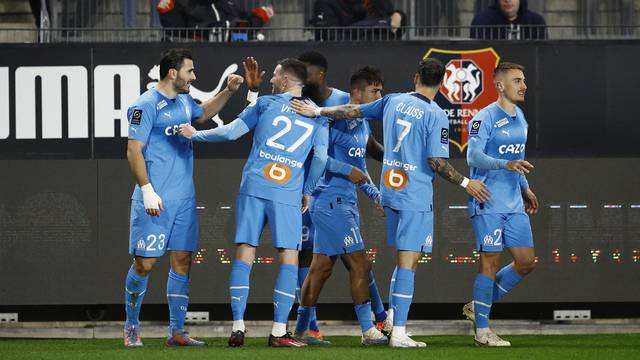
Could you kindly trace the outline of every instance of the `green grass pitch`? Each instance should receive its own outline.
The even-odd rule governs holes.
[[[186,359],[256,359],[260,360],[273,359],[298,359],[302,360],[319,359],[367,359],[371,360],[402,359],[468,359],[472,360],[487,359],[509,360],[514,359],[556,359],[605,360],[622,359],[629,360],[640,359],[640,334],[623,334],[619,335],[573,335],[551,336],[504,336],[514,344],[511,348],[476,348],[470,336],[443,336],[415,337],[428,343],[427,349],[393,349],[386,347],[361,347],[357,337],[328,337],[333,345],[326,347],[313,347],[302,349],[271,349],[266,346],[266,339],[258,338],[248,338],[245,348],[231,349],[226,346],[226,338],[205,339],[210,345],[204,348],[167,348],[161,339],[146,339],[144,348],[130,349],[123,348],[121,340],[26,340],[0,339],[0,360],[25,359],[133,359],[137,360]]]

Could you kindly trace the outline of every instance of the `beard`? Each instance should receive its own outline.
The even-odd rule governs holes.
[[[303,88],[302,89],[302,96],[310,98],[312,101],[317,102],[318,99],[320,95],[320,87],[316,84],[305,84]]]

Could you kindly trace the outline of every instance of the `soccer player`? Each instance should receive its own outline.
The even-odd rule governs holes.
[[[482,182],[464,177],[447,162],[449,139],[448,117],[433,100],[438,92],[443,80],[445,69],[439,60],[430,58],[421,61],[414,77],[415,92],[390,94],[377,101],[364,105],[352,104],[327,108],[317,108],[314,103],[292,100],[292,107],[301,114],[327,116],[335,119],[356,118],[381,119],[383,123],[384,157],[380,186],[387,223],[388,242],[397,249],[397,264],[396,279],[392,293],[394,310],[393,329],[389,344],[393,347],[425,347],[425,343],[415,341],[406,335],[405,327],[414,289],[414,276],[418,261],[424,252],[431,252],[433,241],[433,191],[432,184],[435,172],[449,181],[462,187],[481,202],[485,202],[490,196]]]
[[[347,121],[335,121],[331,124],[329,142],[329,160],[325,174],[313,195],[313,204],[310,210],[312,222],[315,226],[315,240],[311,267],[302,289],[301,304],[295,338],[303,338],[310,315],[315,314],[315,306],[323,286],[330,276],[338,255],[350,270],[352,297],[362,332],[361,342],[365,345],[388,344],[388,338],[375,327],[371,316],[372,310],[369,292],[371,264],[366,255],[360,230],[360,223],[357,205],[356,186],[348,179],[354,168],[359,169],[368,177],[366,166],[366,147],[369,140],[370,130],[366,119],[355,119]],[[381,98],[382,76],[379,70],[369,67],[364,67],[355,71],[350,80],[351,95],[350,102],[357,104],[370,102]],[[382,212],[380,194],[376,186],[367,181],[359,186]]]
[[[236,238],[237,250],[230,276],[230,295],[234,321],[229,346],[238,347],[243,345],[246,331],[243,319],[249,291],[249,276],[265,221],[269,222],[274,244],[278,251],[281,264],[273,295],[274,311],[274,322],[268,344],[273,347],[298,347],[307,345],[295,339],[285,330],[288,316],[294,301],[297,282],[298,252],[301,246],[302,230],[300,202],[307,208],[309,198],[326,166],[328,133],[326,119],[311,118],[298,115],[290,108],[289,101],[300,97],[306,73],[306,65],[295,59],[283,59],[275,68],[271,82],[274,95],[259,97],[255,105],[247,108],[231,123],[211,130],[197,131],[190,125],[181,126],[180,131],[186,137],[196,141],[216,142],[234,140],[255,128],[252,149],[244,169],[239,192],[236,201]],[[304,174],[303,164],[313,148],[313,155],[306,181],[303,186]]]
[[[322,54],[314,51],[308,51],[298,55],[298,60],[302,61],[307,66],[307,77],[304,83],[303,94],[315,102],[318,106],[327,107],[347,104],[350,99],[350,94],[338,89],[329,87],[326,80],[328,68],[328,61]],[[298,285],[298,298],[300,302],[300,290],[308,273],[313,256],[314,238],[314,226],[309,213],[305,212],[303,216],[303,244],[299,256]],[[303,340],[310,344],[326,344],[318,328],[315,310],[311,315],[308,329],[302,328],[307,322],[297,322],[296,333],[305,333]],[[370,295],[376,320],[380,329],[384,327],[387,316],[373,276],[371,271],[370,278]],[[366,145],[367,154],[377,160],[382,162],[383,148],[371,134]],[[347,175],[352,182],[359,182],[364,180],[366,175],[359,171],[358,167],[352,167],[352,173]],[[389,331],[391,324],[387,321],[386,325]],[[306,334],[317,339],[317,342],[305,335]],[[300,307],[297,314],[300,315]]]
[[[475,344],[483,346],[510,346],[510,342],[503,340],[489,329],[489,316],[492,304],[506,295],[535,267],[534,247],[531,227],[528,214],[537,214],[538,200],[529,187],[525,175],[534,167],[524,159],[528,124],[521,109],[516,104],[524,102],[526,89],[524,67],[513,63],[503,62],[498,65],[494,73],[494,83],[499,95],[497,100],[477,113],[469,124],[469,137],[467,159],[470,169],[471,178],[485,182],[492,195],[491,201],[483,202],[470,199],[468,208],[480,256],[480,270],[476,277],[473,289],[473,301],[463,307],[463,314],[475,324]],[[508,247],[514,261],[499,270],[503,248]]]
[[[202,346],[207,344],[190,337],[183,327],[189,299],[189,275],[193,251],[198,247],[198,227],[193,179],[193,154],[191,142],[177,135],[178,125],[194,121],[205,122],[219,112],[244,79],[237,75],[229,75],[227,88],[201,105],[196,104],[189,94],[190,84],[196,79],[191,52],[183,49],[174,49],[164,53],[160,63],[160,73],[161,79],[155,88],[150,89],[140,96],[127,112],[129,124],[127,155],[130,168],[137,182],[132,197],[130,227],[129,252],[135,259],[126,277],[125,290],[126,322],[124,328],[124,345],[132,347],[143,345],[140,335],[139,312],[147,287],[148,275],[159,258],[168,250],[171,266],[167,283],[167,297],[170,313],[169,335],[166,342],[170,346]]]

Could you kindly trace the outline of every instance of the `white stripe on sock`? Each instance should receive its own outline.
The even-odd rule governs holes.
[[[475,301],[473,301],[475,305],[476,304],[491,308],[491,305],[481,302],[477,301],[473,300]]]
[[[396,296],[396,297],[412,299],[413,295],[407,295],[395,293],[393,293],[392,296]]]
[[[167,294],[167,297],[177,297],[182,298],[189,299],[189,296],[180,294]]]
[[[293,298],[295,299],[295,295],[290,294],[280,291],[276,289],[274,289],[274,292],[288,297]]]
[[[497,283],[496,284],[496,285],[499,289],[505,293],[508,293],[508,291],[502,287]]]
[[[230,286],[229,289],[249,289],[249,286]]]

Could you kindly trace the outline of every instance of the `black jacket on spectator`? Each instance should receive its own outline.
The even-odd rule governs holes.
[[[313,12],[313,16],[309,23],[316,27],[344,27],[351,26],[361,28],[359,29],[336,29],[316,30],[315,36],[316,40],[358,40],[365,39],[369,40],[380,39],[393,39],[400,36],[400,31],[396,34],[391,34],[389,30],[390,24],[390,16],[395,10],[389,0],[318,0],[314,3]],[[371,30],[363,29],[371,27]]]
[[[161,25],[165,28],[188,28],[193,29],[204,28],[254,27],[253,28],[261,27],[266,23],[254,12],[250,12],[239,6],[234,1],[228,0],[175,0],[175,5],[174,9],[164,14],[160,14],[160,19]],[[194,31],[180,31],[164,35],[166,36],[173,37],[201,38],[209,36],[202,32]],[[220,39],[221,42],[227,39]]]
[[[527,0],[521,0],[517,18],[513,22],[509,21],[501,11],[499,7],[498,0],[495,3],[485,10],[475,15],[472,21],[470,33],[471,38],[488,40],[497,39],[517,39],[526,40],[547,39],[546,24],[544,18],[539,14],[529,10]],[[484,26],[482,25],[493,25],[491,26]]]

